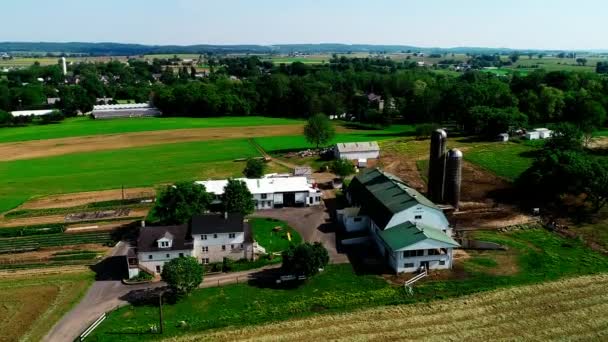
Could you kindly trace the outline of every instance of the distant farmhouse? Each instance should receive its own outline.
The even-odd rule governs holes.
[[[193,217],[188,224],[173,226],[145,227],[140,228],[136,251],[129,256],[129,277],[138,274],[140,268],[152,273],[161,273],[165,263],[175,258],[187,256],[195,257],[202,265],[214,262],[221,262],[225,258],[236,260],[253,258],[254,254],[252,237],[249,225],[241,214],[207,214]]]
[[[134,104],[127,104],[105,105],[98,105],[94,106],[91,115],[96,119],[124,118],[135,117],[150,117],[159,116],[162,114],[160,110],[148,103],[138,103]]]
[[[334,154],[337,159],[346,159],[356,161],[359,167],[366,167],[369,159],[376,160],[379,158],[380,152],[380,148],[377,142],[373,141],[374,142],[363,142],[343,143],[339,143],[335,145],[334,150]]]
[[[294,207],[315,206],[321,204],[321,191],[308,182],[307,177],[275,177],[269,176],[265,178],[255,179],[249,179],[243,178],[237,180],[244,181],[253,196],[256,209],[268,209],[284,207]],[[207,181],[199,181],[195,183],[205,186],[207,192],[212,193],[215,197],[214,204],[219,204],[228,180],[211,180]]]
[[[452,250],[460,246],[451,236],[451,230],[447,219],[442,210],[416,190],[410,187],[398,178],[378,169],[366,169],[359,173],[351,182],[347,191],[347,198],[351,207],[338,211],[337,216],[347,232],[361,231],[368,232],[371,239],[392,268],[397,272],[414,272],[422,268],[427,270],[434,269],[451,269],[453,261]]]

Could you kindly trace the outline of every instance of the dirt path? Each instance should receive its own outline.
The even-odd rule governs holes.
[[[89,136],[7,143],[0,144],[0,160],[5,161],[62,155],[71,153],[107,150],[163,144],[197,141],[216,140],[236,138],[247,138],[263,136],[298,135],[302,132],[302,125],[276,125],[272,126],[240,127],[186,129],[140,132]]]
[[[15,209],[35,209],[58,208],[62,208],[73,207],[87,204],[97,202],[114,200],[118,200],[122,199],[122,189],[116,189],[112,190],[94,191],[88,192],[70,193],[57,195],[47,196],[30,200]],[[156,189],[149,187],[143,188],[128,188],[124,189],[124,194],[126,199],[135,198],[150,198],[156,196]]]

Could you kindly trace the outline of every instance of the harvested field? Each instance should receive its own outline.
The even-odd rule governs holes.
[[[608,338],[608,295],[605,290],[608,285],[608,274],[567,279],[538,285],[518,287],[430,303],[384,307],[345,314],[323,315],[315,317],[240,329],[234,328],[171,339],[167,341],[217,341],[254,340],[258,341],[371,340],[389,341],[400,340],[444,340],[448,337],[453,340],[590,340],[603,340]]]
[[[184,142],[218,140],[264,136],[302,135],[303,124],[295,125],[279,125],[267,126],[184,129],[101,135],[18,142],[0,144],[0,160],[6,161],[54,156],[73,153],[112,150],[153,145],[159,145]],[[346,129],[338,127],[338,131],[346,131]]]
[[[110,250],[110,247],[103,246],[96,244],[83,244],[75,248],[72,246],[59,246],[51,248],[44,248],[36,251],[30,252],[10,254],[0,254],[0,264],[22,263],[31,262],[40,262],[51,259],[56,253],[81,251],[96,252],[100,254],[104,254]]]
[[[15,209],[35,209],[58,208],[63,208],[74,207],[91,203],[104,201],[117,200],[122,199],[123,190],[120,189],[110,190],[83,192],[57,195],[48,196],[32,199]],[[128,188],[124,189],[124,194],[126,199],[135,198],[141,198],[154,197],[156,194],[156,189],[149,187],[145,187],[143,188]]]
[[[65,215],[54,215],[30,217],[0,220],[0,229],[4,227],[14,227],[38,225],[55,223],[96,221],[117,218],[135,218],[146,217],[150,208],[137,208],[135,209],[128,209],[116,210],[121,211],[128,210],[128,213],[121,212],[120,215],[111,216],[103,215],[105,213],[109,215],[111,211],[105,212],[89,212],[77,214],[69,218]]]
[[[41,275],[40,272],[34,273],[16,273],[9,275],[0,275],[0,318],[0,328],[3,332],[0,341],[40,341],[46,333],[72,306],[84,293],[93,280],[92,273],[81,270],[76,273],[67,272],[55,275]]]

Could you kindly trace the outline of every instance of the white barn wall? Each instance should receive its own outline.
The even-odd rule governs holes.
[[[447,219],[441,210],[425,206],[426,205],[417,205],[393,215],[393,216],[385,228],[386,229],[408,221],[415,223],[419,223],[439,229],[443,230],[447,230],[449,226]],[[423,216],[419,219],[416,219],[416,216]]]

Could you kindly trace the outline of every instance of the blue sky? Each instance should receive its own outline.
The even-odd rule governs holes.
[[[466,46],[554,49],[608,49],[608,0],[504,0],[500,1],[488,0],[400,0],[280,0],[6,0],[0,7],[0,41],[103,41],[151,44],[232,44],[319,43],[326,42],[412,45],[449,47]]]

